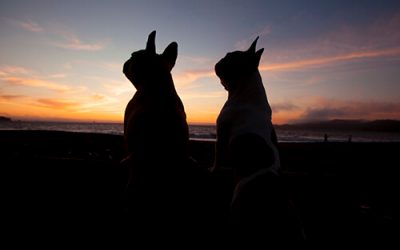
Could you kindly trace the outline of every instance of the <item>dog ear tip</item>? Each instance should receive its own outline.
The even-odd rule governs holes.
[[[153,30],[148,36],[148,38],[153,40],[154,39],[155,41],[156,34],[156,30]]]

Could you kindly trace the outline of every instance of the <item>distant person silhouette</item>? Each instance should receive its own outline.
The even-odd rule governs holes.
[[[189,158],[189,134],[184,107],[175,89],[173,80],[170,72],[174,66],[177,58],[177,42],[170,43],[162,54],[157,54],[155,46],[155,30],[148,37],[146,48],[132,53],[131,58],[124,63],[123,72],[135,87],[137,91],[126,107],[124,122],[124,136],[127,147],[128,156],[122,163],[129,171],[129,177],[126,196],[128,212],[134,223],[160,223],[173,221],[176,223],[185,221],[188,223],[196,219],[195,212],[202,207],[198,204],[202,197],[201,189],[201,176],[195,170]]]

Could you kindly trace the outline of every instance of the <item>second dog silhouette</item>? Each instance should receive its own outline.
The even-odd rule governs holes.
[[[127,147],[128,155],[123,164],[129,171],[129,177],[126,194],[128,214],[136,225],[154,223],[174,222],[191,223],[194,219],[201,218],[201,214],[195,214],[202,209],[201,197],[205,197],[202,176],[195,168],[189,159],[188,146],[189,141],[188,126],[183,105],[175,89],[172,77],[170,73],[175,64],[177,57],[177,42],[170,43],[162,54],[157,54],[155,46],[155,30],[148,37],[146,49],[134,52],[129,60],[124,63],[123,72],[135,87],[137,91],[126,107],[124,123],[124,136]]]
[[[247,172],[246,175],[253,174],[258,170],[263,169],[267,169],[276,173],[280,166],[279,154],[276,143],[276,136],[274,128],[271,121],[272,113],[258,68],[260,59],[264,49],[256,50],[257,38],[247,51],[236,51],[229,53],[215,65],[215,70],[217,75],[220,79],[222,84],[228,92],[228,99],[224,105],[217,119],[217,131],[216,154],[214,169],[231,168],[232,164],[239,165],[238,160],[241,161],[238,157],[245,154],[247,152],[253,156],[247,158],[245,162],[246,168],[240,170]],[[237,154],[232,152],[239,145],[243,145],[242,140],[254,142],[243,147],[243,152]],[[252,164],[247,163],[252,159]]]

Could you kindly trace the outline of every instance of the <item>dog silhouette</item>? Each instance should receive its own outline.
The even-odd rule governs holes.
[[[162,54],[157,54],[155,47],[155,30],[148,37],[146,48],[133,53],[130,59],[126,61],[123,67],[123,73],[130,80],[137,90],[133,97],[126,106],[124,121],[124,135],[128,156],[123,162],[123,166],[126,166],[128,179],[123,196],[128,217],[132,220],[132,225],[165,224],[197,224],[208,216],[204,214],[207,197],[204,187],[206,183],[207,171],[200,171],[192,161],[189,155],[189,131],[183,104],[175,89],[171,73],[177,58],[177,43],[173,42],[167,46]]]
[[[137,90],[133,97],[126,106],[124,120],[124,136],[130,160],[136,163],[150,165],[164,163],[164,164],[183,160],[187,158],[189,137],[188,126],[183,104],[176,91],[173,80],[171,75],[171,71],[175,64],[177,57],[177,43],[173,42],[169,44],[162,54],[156,54],[155,39],[156,33],[154,30],[148,37],[146,49],[133,52],[131,58],[124,63],[123,72]]]
[[[215,65],[215,71],[225,89],[228,91],[228,99],[224,105],[217,119],[217,135],[214,171],[232,169],[234,187],[229,207],[230,213],[229,221],[237,235],[243,238],[247,236],[251,239],[261,238],[263,244],[268,244],[272,241],[283,242],[294,239],[303,239],[302,229],[299,225],[297,218],[294,214],[283,183],[279,174],[280,162],[276,134],[271,120],[272,113],[258,68],[263,49],[256,51],[257,37],[248,50],[230,52]]]
[[[215,65],[215,72],[220,79],[221,83],[228,92],[228,98],[221,111],[217,119],[217,132],[216,151],[214,169],[220,169],[232,167],[232,165],[241,165],[240,170],[246,172],[245,175],[250,175],[260,169],[267,169],[270,171],[277,172],[280,166],[280,162],[275,131],[271,120],[272,113],[258,68],[260,59],[264,49],[256,50],[258,36],[247,51],[238,51],[230,52]]]

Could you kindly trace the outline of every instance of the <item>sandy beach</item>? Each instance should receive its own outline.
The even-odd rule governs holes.
[[[119,163],[125,154],[124,145],[122,136],[113,135],[48,131],[0,131],[1,179],[4,184],[5,210],[11,227],[17,228],[27,224],[32,225],[39,223],[53,225],[75,224],[83,227],[111,223],[119,223],[124,221],[119,193],[124,183],[124,173]],[[398,154],[400,143],[346,143],[323,142],[319,143],[279,143],[282,165],[282,175],[290,197],[304,226],[308,240],[329,240],[356,239],[365,241],[374,239],[385,240],[394,239],[394,218],[399,215],[395,206],[399,203],[398,182],[398,168],[400,161]],[[191,153],[199,166],[206,168],[212,164],[214,155],[214,143],[209,141],[197,141],[191,140]]]

